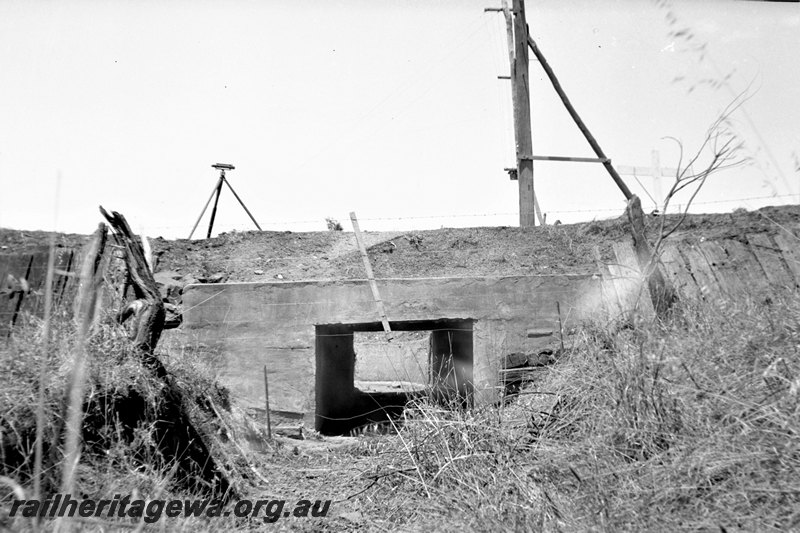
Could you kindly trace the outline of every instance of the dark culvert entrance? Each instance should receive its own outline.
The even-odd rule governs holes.
[[[360,364],[369,366],[369,381],[356,381],[356,363],[364,344],[358,340],[362,333],[383,331],[380,322],[369,323],[316,325],[316,372],[315,394],[316,400],[316,430],[326,435],[344,435],[367,425],[385,423],[400,416],[409,400],[424,395],[445,406],[460,407],[468,406],[472,400],[473,336],[473,320],[440,319],[436,320],[391,322],[392,336],[397,332],[429,332],[427,351],[424,372],[426,384],[408,382],[396,369],[402,365],[380,360],[381,352],[368,355],[362,351]],[[394,357],[402,357],[402,334],[392,340],[384,339],[386,346],[392,345]]]

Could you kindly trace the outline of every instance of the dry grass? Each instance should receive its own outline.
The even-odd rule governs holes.
[[[278,522],[278,528],[396,530],[477,531],[779,531],[800,529],[800,301],[795,294],[763,301],[747,298],[710,305],[682,305],[668,324],[640,324],[634,329],[615,330],[605,324],[585,324],[545,378],[505,405],[477,409],[444,408],[421,401],[406,411],[397,434],[355,439],[355,447],[333,450],[318,442],[318,452],[278,445],[248,454],[270,484],[253,479],[252,495],[269,491],[276,497],[289,497],[289,490],[322,499],[335,492],[334,517],[314,522]],[[141,367],[123,331],[117,326],[103,325],[87,340],[87,406],[83,430],[85,445],[74,483],[85,497],[106,498],[113,493],[172,497],[186,494],[175,482],[175,466],[159,456],[150,417],[143,417],[133,431],[124,428],[105,399],[137,398],[150,413],[158,413],[159,386]],[[30,491],[42,334],[41,323],[19,328],[10,345],[0,349],[0,408],[4,464],[16,466],[0,471],[2,497],[10,498],[17,484]],[[70,321],[53,320],[44,407],[45,465],[43,492],[59,487],[58,446],[64,414],[63,398],[77,336]],[[163,358],[193,397],[212,396],[220,407],[226,402],[200,357],[188,352]],[[147,529],[204,531],[262,527],[260,523],[178,519],[151,525]],[[232,443],[226,453],[244,456]],[[324,469],[326,474],[302,474]],[[14,527],[28,527],[18,519]]]
[[[612,335],[600,328],[586,330],[577,351],[553,373],[542,389],[558,398],[548,415],[536,419],[537,455],[551,459],[554,464],[541,472],[569,495],[573,508],[571,515],[583,525],[598,524],[613,529],[682,529],[775,530],[797,527],[800,520],[797,503],[800,499],[800,467],[798,393],[800,370],[797,351],[800,304],[793,298],[764,305],[746,301],[683,309],[683,314],[665,327],[656,326]],[[549,411],[534,395],[518,407],[529,412]]]
[[[162,453],[164,447],[157,435],[164,435],[161,417],[165,413],[163,384],[144,368],[124,329],[108,318],[99,325],[85,342],[86,366],[83,400],[81,405],[82,423],[78,431],[82,445],[70,492],[88,498],[108,498],[116,494],[132,494],[152,498],[168,493],[186,495],[189,490],[177,470],[176,461]],[[76,350],[80,338],[73,320],[59,317],[51,321],[51,340],[48,351],[43,350],[43,324],[35,318],[16,330],[8,344],[0,348],[0,474],[23,488],[28,498],[34,498],[38,398],[41,366],[46,364],[47,369],[39,431],[43,435],[41,493],[47,496],[63,490],[66,475],[62,472],[69,447],[65,441],[68,408]],[[225,397],[202,366],[175,365],[174,375],[184,383],[192,398],[212,399],[224,405]],[[3,508],[7,511],[15,485],[0,485],[0,527],[3,523]],[[30,526],[29,520],[17,519],[16,527]]]
[[[39,368],[44,364],[48,369],[46,386],[44,390],[44,456],[58,454],[55,444],[60,442],[64,430],[66,411],[65,398],[70,391],[70,380],[78,336],[70,320],[53,320],[53,338],[48,355],[41,349],[42,337],[39,322],[33,319],[31,324],[16,329],[11,341],[0,351],[0,372],[3,377],[2,395],[0,395],[0,410],[5,438],[3,442],[5,453],[17,452],[23,459],[14,470],[6,473],[27,482],[35,429],[39,374]],[[83,427],[99,441],[95,444],[103,446],[107,439],[115,440],[106,433],[116,431],[113,413],[105,411],[107,400],[139,397],[146,406],[155,410],[158,396],[154,382],[142,368],[124,331],[112,324],[99,327],[86,344],[87,359],[86,390],[83,406],[91,410],[85,414],[96,427]],[[51,470],[49,474],[50,488],[59,475]],[[9,460],[5,464],[15,464]]]
[[[747,299],[710,306],[684,306],[670,323],[616,331],[599,324],[585,325],[576,343],[546,378],[506,407],[472,411],[446,411],[422,404],[408,414],[398,440],[389,438],[368,444],[376,459],[374,477],[381,481],[367,498],[376,517],[407,527],[451,530],[654,531],[694,530],[743,531],[795,530],[800,527],[800,360],[800,301],[794,296],[760,303]]]

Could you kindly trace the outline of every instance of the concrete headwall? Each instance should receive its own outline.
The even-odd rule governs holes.
[[[368,284],[364,280],[262,283],[240,283],[187,286],[183,293],[184,315],[183,329],[189,346],[217,353],[221,380],[241,403],[251,408],[264,408],[263,366],[269,368],[270,409],[312,417],[315,411],[315,326],[377,323],[379,319]],[[559,301],[566,328],[587,313],[586,302],[594,302],[600,284],[589,275],[574,276],[527,276],[458,278],[380,279],[378,285],[390,322],[468,319],[473,321],[473,383],[476,403],[489,402],[497,398],[498,372],[507,353],[536,350],[544,341],[526,338],[526,330],[533,328],[552,328],[557,324],[556,305]]]

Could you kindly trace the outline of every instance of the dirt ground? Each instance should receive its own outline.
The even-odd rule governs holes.
[[[450,228],[411,232],[365,232],[364,236],[375,276],[381,278],[514,275],[523,274],[581,274],[595,272],[593,249],[598,248],[604,260],[612,260],[612,243],[629,239],[627,219],[623,216],[616,219],[575,224],[529,228],[505,227]],[[366,275],[353,232],[263,232],[249,231],[225,233],[208,240],[166,240],[159,237],[151,240],[157,271],[169,271],[183,283],[202,282],[267,282],[321,279],[363,279]],[[797,233],[800,222],[800,206],[779,206],[749,212],[742,210],[724,214],[689,215],[672,238],[686,241],[728,238],[744,240],[747,233],[774,233],[786,230]],[[29,252],[47,247],[48,232],[0,229],[0,254]],[[86,240],[85,235],[59,234],[56,240],[58,246],[78,247]],[[648,231],[655,236],[662,221],[661,217],[647,216]],[[672,214],[664,221],[667,228],[678,220]]]
[[[301,499],[332,500],[329,512],[325,518],[284,519],[274,524],[279,530],[296,531],[351,531],[356,530],[385,531],[394,529],[392,521],[383,519],[375,511],[381,508],[389,508],[384,500],[376,500],[374,447],[383,445],[388,437],[375,438],[325,437],[319,440],[313,439],[300,441],[289,439],[278,439],[273,445],[277,450],[251,456],[254,464],[269,481],[269,486],[252,486],[248,499],[284,499],[288,504]]]

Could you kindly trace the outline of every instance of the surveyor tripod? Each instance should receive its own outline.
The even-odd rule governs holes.
[[[214,204],[212,210],[207,233],[207,238],[211,237],[219,200],[223,184],[226,184],[260,232],[262,230],[260,226],[226,178],[225,170],[235,170],[234,165],[217,163],[212,165],[213,168],[220,170],[220,176],[214,188],[201,213],[193,227],[189,235],[190,240],[213,198]]]

